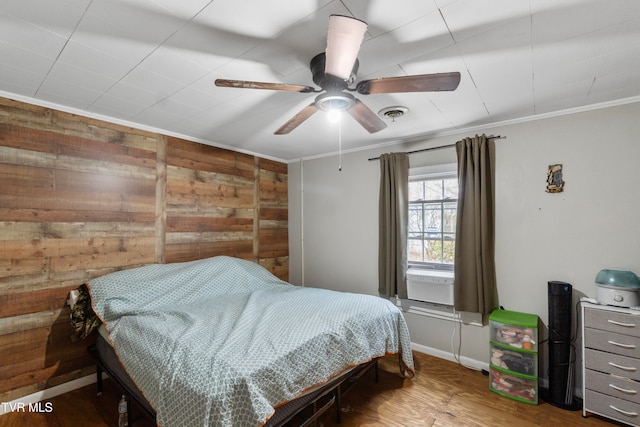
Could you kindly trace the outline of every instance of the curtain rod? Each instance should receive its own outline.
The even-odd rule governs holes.
[[[411,154],[435,150],[447,148],[455,146],[455,143],[451,144],[441,146],[422,149],[406,152],[406,154]],[[499,135],[495,136],[488,136],[487,139],[506,139],[506,136],[502,136]],[[380,159],[379,155],[378,157],[369,158],[368,161],[378,160]]]

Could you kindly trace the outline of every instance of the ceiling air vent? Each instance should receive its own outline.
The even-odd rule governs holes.
[[[378,113],[379,116],[385,119],[391,119],[393,123],[398,118],[402,116],[409,111],[408,108],[399,106],[394,106],[392,107],[388,107],[381,109]]]

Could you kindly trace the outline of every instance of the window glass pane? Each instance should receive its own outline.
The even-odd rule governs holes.
[[[425,200],[438,200],[442,199],[443,190],[442,189],[442,180],[426,180],[425,183]]]
[[[441,263],[441,250],[442,246],[441,241],[437,240],[425,240],[425,246],[424,261],[429,262]]]
[[[408,241],[408,261],[424,262],[423,256],[422,241],[423,240],[419,239],[415,240],[410,238]]]
[[[456,222],[457,216],[457,203],[443,203],[443,231],[446,232],[455,233]]]
[[[441,203],[432,203],[426,204],[425,202],[424,207],[425,210],[424,215],[425,225],[427,233],[435,233],[441,231],[442,218]]]
[[[453,264],[454,262],[455,246],[455,240],[445,240],[443,243],[443,258],[442,262],[447,263]]]
[[[458,195],[458,182],[457,178],[453,178],[449,179],[443,179],[443,186],[444,190],[443,195],[443,199],[450,198],[457,199]]]
[[[409,201],[424,200],[424,181],[409,181]]]
[[[423,217],[422,204],[410,204],[409,207],[408,224],[408,228],[409,232],[418,231],[423,232]]]

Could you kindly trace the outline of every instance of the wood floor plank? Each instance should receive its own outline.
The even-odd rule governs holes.
[[[89,395],[90,391],[85,388],[72,391],[62,396],[51,399],[51,402],[55,410],[56,417],[61,427],[74,427],[79,425],[97,427],[108,427],[109,425],[103,418],[96,416],[97,410],[95,402]],[[114,406],[112,411],[115,419],[117,406]]]
[[[20,412],[13,412],[0,416],[0,426],[5,427],[62,427],[58,422],[55,414],[51,413],[35,413],[26,411],[24,412],[18,411]]]

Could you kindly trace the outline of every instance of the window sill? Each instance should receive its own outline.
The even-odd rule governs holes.
[[[483,327],[482,320],[482,315],[478,313],[462,312],[456,312],[452,306],[441,305],[406,299],[400,299],[396,297],[389,299],[404,312],[427,317],[450,321],[473,326]]]

